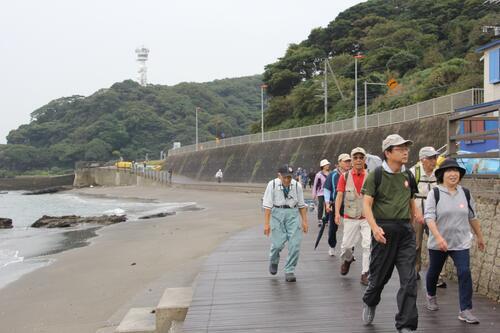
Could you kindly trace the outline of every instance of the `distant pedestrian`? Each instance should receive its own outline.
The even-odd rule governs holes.
[[[318,228],[323,224],[324,208],[324,192],[323,192],[326,179],[329,174],[330,162],[326,159],[320,160],[320,170],[315,176],[314,182],[312,190],[312,196],[313,200],[317,200],[317,210]]]
[[[363,212],[363,195],[361,191],[366,179],[368,173],[365,169],[366,153],[364,149],[360,147],[356,147],[351,152],[353,169],[340,175],[337,188],[337,196],[335,204],[335,224],[339,226],[341,221],[340,208],[344,204],[343,221],[344,228],[341,249],[340,259],[342,263],[340,271],[342,275],[347,275],[351,264],[354,260],[353,251],[354,246],[361,240],[362,254],[362,267],[360,281],[363,285],[368,285],[368,281],[371,237],[371,230]]]
[[[310,168],[308,175],[308,180],[309,188],[312,188],[313,186],[314,180],[316,173],[313,168]]]
[[[452,258],[457,271],[459,286],[459,299],[460,311],[458,315],[458,320],[477,325],[479,321],[472,313],[472,298],[473,288],[470,267],[470,251],[472,240],[471,228],[477,237],[477,244],[480,251],[484,251],[485,245],[479,222],[476,216],[474,202],[469,190],[459,185],[460,181],[467,171],[458,165],[455,159],[450,158],[445,160],[435,172],[436,177],[439,185],[429,192],[425,205],[425,219],[430,231],[428,243],[429,258],[430,262],[426,278],[427,300],[427,309],[433,311],[438,310],[436,291],[436,283],[445,261],[448,256]]]
[[[301,242],[302,238],[302,233],[307,233],[308,229],[306,205],[304,201],[303,190],[301,184],[293,179],[293,169],[286,164],[278,170],[278,177],[270,181],[267,185],[263,199],[263,205],[265,212],[264,234],[267,236],[271,235],[271,243],[269,272],[273,275],[277,274],[280,255],[280,253],[288,241],[288,256],[284,268],[286,282],[296,282],[295,269],[298,262]],[[303,222],[300,222],[299,213]]]
[[[380,301],[382,290],[391,277],[394,267],[398,270],[400,286],[397,296],[398,312],[395,317],[397,332],[410,332],[416,330],[418,325],[418,313],[416,305],[417,288],[415,268],[415,258],[416,252],[415,233],[410,221],[413,216],[418,223],[423,223],[423,213],[417,209],[414,198],[417,191],[415,180],[412,174],[404,168],[404,164],[408,162],[409,148],[413,141],[404,139],[396,133],[388,136],[383,140],[382,147],[384,158],[383,164],[368,175],[362,190],[364,197],[364,214],[372,230],[371,254],[369,272],[369,283],[363,297],[363,308],[362,319],[367,326],[374,320],[376,308]]]
[[[335,202],[337,195],[337,191],[336,191],[340,175],[350,170],[351,166],[351,158],[349,154],[343,153],[338,156],[338,164],[336,169],[330,173],[326,180],[324,189],[325,209],[328,216],[329,225],[328,236],[329,249],[327,253],[331,256],[335,256],[335,248],[337,244],[336,234],[339,226],[334,222],[335,214]],[[343,204],[339,209],[342,221],[343,218]]]
[[[171,184],[172,184],[173,169],[171,167],[170,170],[169,168],[167,172],[168,176],[168,183]]]
[[[215,175],[215,179],[216,178],[218,183],[221,183],[223,177],[223,173],[221,169],[219,169]]]

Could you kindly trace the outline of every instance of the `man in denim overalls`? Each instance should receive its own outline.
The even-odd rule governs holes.
[[[293,173],[293,169],[286,164],[278,170],[278,177],[269,182],[266,189],[263,200],[263,206],[265,210],[265,217],[264,234],[267,236],[271,235],[270,263],[269,272],[273,275],[277,274],[281,250],[284,248],[286,242],[288,242],[288,256],[284,267],[285,273],[285,280],[288,282],[295,282],[296,278],[294,274],[296,265],[297,265],[302,237],[302,232],[306,233],[308,229],[306,205],[304,201],[302,185],[297,181],[292,179]],[[303,222],[300,222],[299,213]]]

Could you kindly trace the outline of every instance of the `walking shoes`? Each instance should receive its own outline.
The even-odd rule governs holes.
[[[345,260],[342,264],[341,266],[341,270],[340,271],[341,275],[347,275],[349,271],[351,263],[356,260],[354,259],[354,257],[352,260],[348,261]]]
[[[426,298],[426,308],[430,311],[436,311],[440,308],[439,307],[437,303],[437,297],[435,296],[431,296],[427,295]]]
[[[278,270],[278,264],[276,264],[270,263],[269,269],[269,273],[272,275],[276,275]]]
[[[296,278],[294,274],[295,273],[285,273],[285,278],[286,282],[296,282]]]
[[[363,303],[362,319],[365,326],[371,324],[375,316],[375,314],[376,306],[368,306],[367,304]]]
[[[459,312],[458,319],[467,323],[472,324],[479,324],[479,322],[478,318],[473,315],[470,309],[466,309],[466,310]]]

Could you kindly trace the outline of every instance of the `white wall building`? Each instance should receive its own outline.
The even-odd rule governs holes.
[[[480,47],[475,51],[479,52],[483,52],[484,54],[482,58],[484,63],[484,102],[488,102],[500,99],[500,38]]]

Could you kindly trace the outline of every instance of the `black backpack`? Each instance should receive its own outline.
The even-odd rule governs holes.
[[[469,189],[462,187],[463,190],[466,197],[469,210],[475,215],[475,213],[470,203],[471,197],[471,195]],[[433,188],[436,208],[440,198],[440,192],[438,188],[436,187]]]

